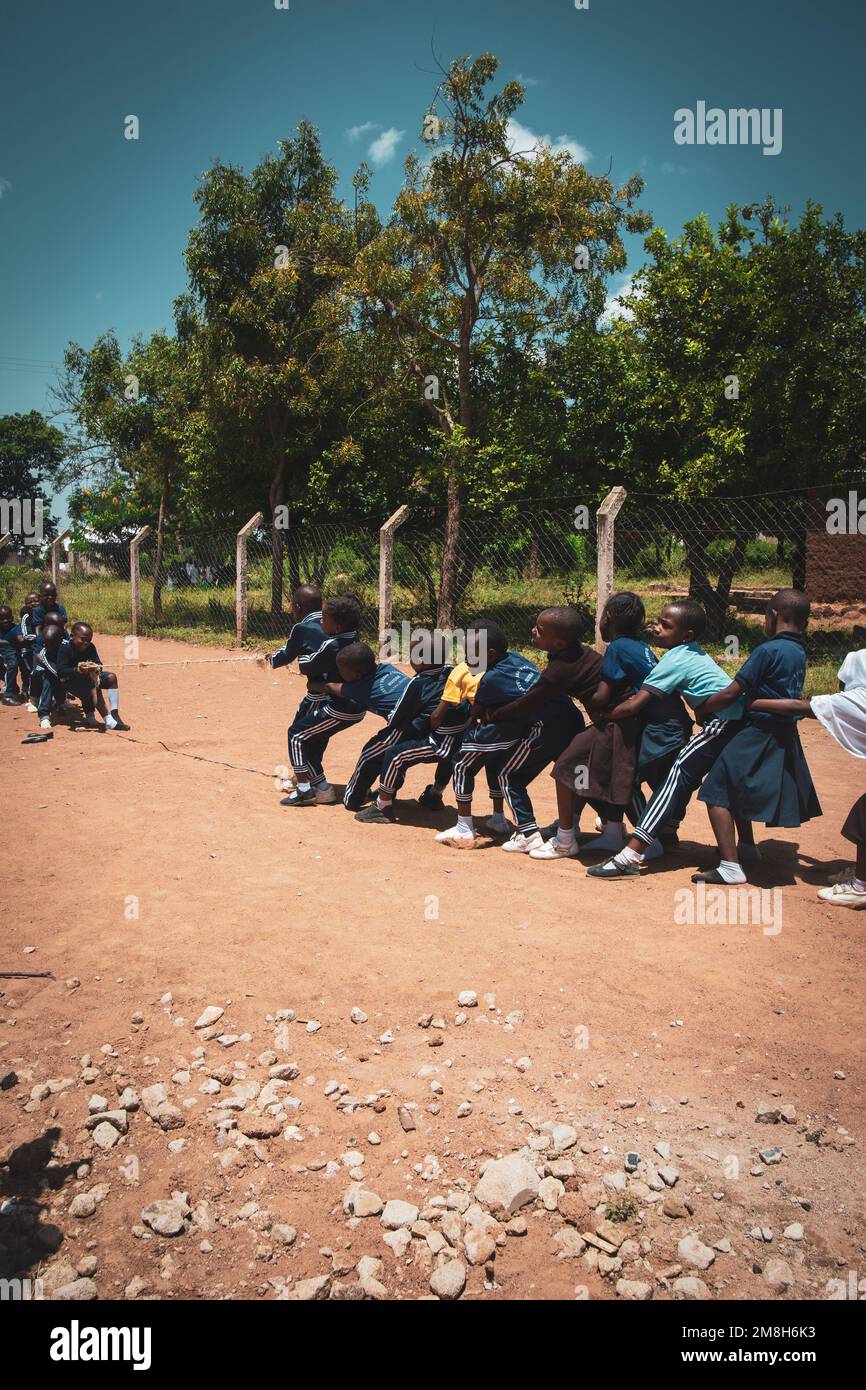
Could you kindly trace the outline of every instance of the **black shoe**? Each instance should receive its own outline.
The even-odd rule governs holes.
[[[114,718],[114,729],[122,731],[130,731],[130,726],[115,715]]]
[[[21,704],[21,697],[13,695],[4,695],[2,698],[2,704],[8,706],[17,706]]]
[[[394,816],[393,812],[384,810],[373,804],[355,813],[355,819],[360,822],[378,824],[394,824]]]
[[[317,795],[315,789],[311,788],[303,792],[297,790],[285,797],[281,799],[280,804],[284,806],[295,807],[300,806],[317,805]]]
[[[426,809],[439,810],[444,808],[443,794],[437,790],[432,786],[428,786],[417,799],[417,804]]]

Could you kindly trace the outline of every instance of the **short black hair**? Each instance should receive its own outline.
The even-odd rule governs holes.
[[[483,617],[470,622],[467,629],[467,637],[470,632],[486,634],[486,646],[497,651],[506,652],[508,648],[508,638],[501,626],[492,620]]]
[[[811,605],[809,598],[805,591],[790,588],[777,591],[770,600],[767,608],[777,613],[784,621],[792,623],[801,631],[805,629],[809,621]]]
[[[323,608],[338,626],[341,631],[350,631],[357,630],[361,617],[362,605],[359,599],[353,594],[346,593],[328,598],[324,603]]]
[[[610,595],[606,602],[605,607],[618,633],[627,636],[634,636],[644,627],[646,617],[645,608],[640,596],[631,591],[621,591]]]
[[[293,591],[292,601],[306,613],[320,609],[322,602],[322,592],[319,584],[313,582],[300,585]]]
[[[0,615],[7,615],[8,613],[9,618],[14,620],[14,616],[12,608],[7,605],[0,605]]]
[[[694,640],[700,640],[707,628],[707,616],[703,606],[691,597],[679,600],[675,600],[666,606],[678,610],[682,615],[684,628],[692,631]]]
[[[73,624],[70,630],[72,634],[77,631],[89,631],[92,636],[93,630],[92,625],[86,622],[80,621]]]
[[[570,646],[580,641],[586,630],[586,616],[580,609],[569,606],[555,606],[541,609],[537,617],[544,617],[551,629]]]
[[[377,664],[375,654],[367,644],[360,642],[353,642],[341,648],[337,654],[338,663],[342,662],[353,670],[356,680],[373,673]]]
[[[63,638],[63,630],[62,626],[56,623],[49,623],[43,626],[42,636],[45,642],[53,641],[56,638]]]

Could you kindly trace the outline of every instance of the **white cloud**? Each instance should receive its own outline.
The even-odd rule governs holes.
[[[354,143],[363,136],[375,130],[380,130],[382,125],[368,121],[363,124],[354,126],[346,130],[346,135],[350,142]]]
[[[2,198],[6,192],[11,191],[12,185],[7,179],[0,177],[0,198]]]
[[[660,166],[661,174],[669,175],[673,174],[680,175],[690,175],[695,171],[681,164],[675,164],[665,160]]]
[[[552,147],[554,152],[567,151],[577,163],[585,164],[592,158],[591,153],[578,142],[565,135],[559,135],[553,139],[550,135],[538,135],[513,118],[508,121],[507,136],[509,147],[512,152],[520,152],[529,157],[535,157],[539,145],[547,145]]]
[[[600,320],[602,324],[609,324],[618,319],[629,320],[635,318],[632,310],[620,302],[621,298],[633,293],[639,293],[639,287],[635,287],[634,276],[627,276],[619,287],[606,298],[604,309]]]
[[[385,164],[393,158],[398,144],[403,138],[406,132],[392,127],[383,131],[371,144],[368,151],[369,157],[375,165]]]
[[[518,73],[516,80],[526,87],[534,87],[541,85],[540,80]]]

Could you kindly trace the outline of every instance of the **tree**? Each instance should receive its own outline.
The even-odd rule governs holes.
[[[406,180],[386,228],[358,254],[356,286],[360,296],[377,314],[382,333],[389,333],[436,427],[436,466],[445,479],[447,509],[437,621],[443,626],[452,624],[457,589],[459,538],[465,485],[480,439],[478,409],[479,337],[491,352],[506,324],[524,353],[538,352],[540,342],[562,335],[579,316],[597,317],[603,307],[605,276],[625,266],[622,231],[647,231],[650,216],[633,208],[644,184],[635,175],[616,191],[608,177],[592,175],[567,152],[545,146],[513,151],[508,123],[525,98],[519,82],[508,82],[499,94],[485,96],[499,64],[489,53],[475,60],[456,58],[444,75],[424,123],[425,135],[432,136],[433,154],[426,166],[413,154],[406,160]]]
[[[282,610],[284,513],[287,502],[302,498],[313,458],[336,437],[335,406],[340,397],[339,334],[349,323],[352,305],[344,285],[358,238],[376,218],[368,204],[354,216],[335,196],[336,172],[322,157],[317,131],[304,121],[292,140],[279,142],[277,155],[265,157],[247,176],[240,168],[217,163],[207,172],[195,197],[202,216],[189,235],[186,252],[194,309],[199,314],[205,387],[203,410],[217,434],[242,428],[246,438],[241,464],[262,482],[271,516],[272,558],[271,606],[274,614]]]
[[[8,502],[31,503],[35,505],[37,499],[45,500],[46,483],[55,478],[63,462],[65,447],[63,433],[47,422],[39,412],[33,411],[26,414],[17,413],[0,417],[0,496]],[[43,534],[50,537],[55,533],[56,526],[50,511],[50,507],[44,507],[42,518]]]

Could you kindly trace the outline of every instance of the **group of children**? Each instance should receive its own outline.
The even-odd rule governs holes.
[[[56,586],[50,581],[44,581],[38,590],[27,594],[18,622],[10,606],[0,606],[0,659],[3,675],[2,705],[15,707],[25,702],[28,711],[38,716],[39,731],[28,735],[27,742],[40,742],[52,737],[52,724],[59,715],[77,710],[73,697],[80,703],[85,725],[90,728],[117,730],[130,729],[120,716],[117,675],[104,669],[93,641],[93,628],[86,622],[69,623],[67,611],[59,600]]]
[[[472,809],[476,778],[483,770],[493,810],[480,829],[502,839],[501,849],[537,859],[575,858],[587,852],[604,856],[586,871],[597,880],[638,877],[642,865],[672,849],[689,800],[699,788],[719,850],[719,866],[692,876],[695,883],[744,884],[749,865],[761,859],[752,824],[791,828],[822,814],[796,728],[799,718],[814,715],[855,756],[866,757],[866,652],[851,653],[840,671],[843,693],[803,702],[809,599],[797,589],[779,590],[766,606],[765,640],[731,679],[699,644],[708,624],[703,608],[691,598],[667,604],[649,636],[663,654],[658,659],[644,636],[646,616],[640,597],[630,592],[612,594],[604,608],[599,629],[607,645],[603,656],[580,641],[583,617],[574,607],[543,609],[532,631],[532,646],[548,655],[542,670],[513,650],[498,624],[481,618],[471,628],[479,659],[450,666],[435,650],[412,652],[410,678],[357,639],[362,605],[352,594],[325,600],[316,585],[304,585],[293,596],[294,625],[285,646],[260,663],[275,669],[296,660],[308,687],[287,735],[293,787],[281,801],[288,808],[337,803],[337,794],[324,773],[323,756],[332,737],[374,712],[384,724],[364,745],[342,799],[360,822],[387,825],[395,820],[395,800],[412,765],[425,762],[436,770],[417,802],[429,809],[443,808],[443,793],[453,780],[457,821],[434,838],[452,848],[472,848],[478,836]],[[858,846],[854,876],[819,894],[836,905],[866,907],[866,795],[861,797],[842,832]],[[544,830],[537,824],[528,787],[548,766],[556,786],[558,819]],[[596,812],[596,835],[580,837],[576,826],[587,805]]]

